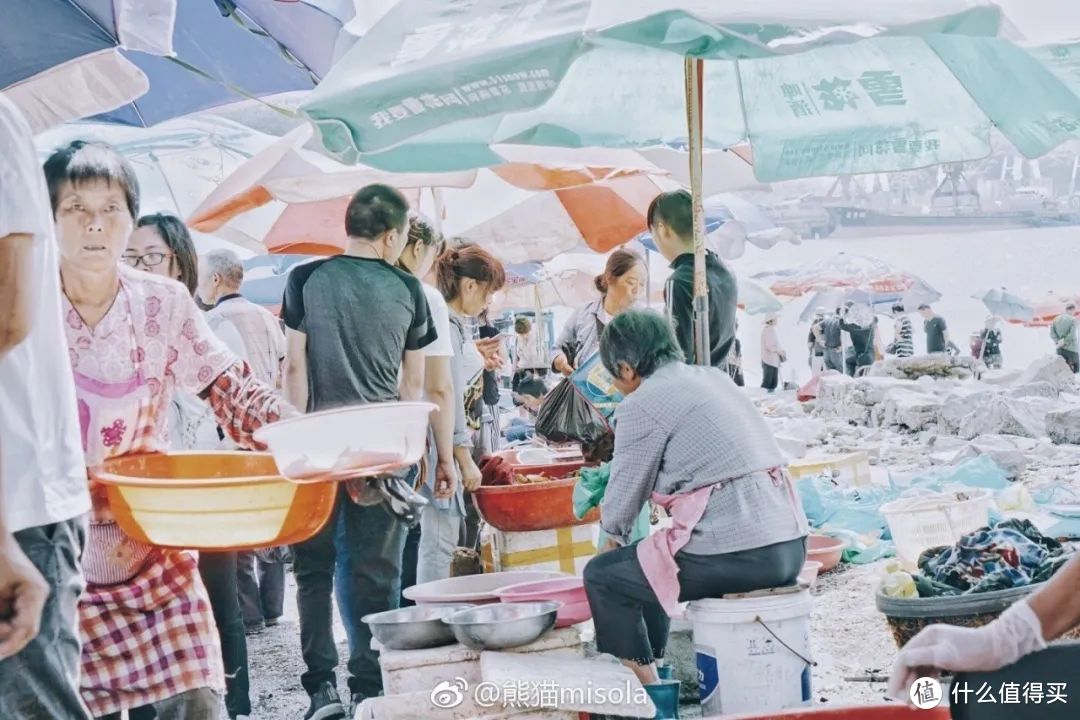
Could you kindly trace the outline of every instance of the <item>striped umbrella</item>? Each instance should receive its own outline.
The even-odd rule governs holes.
[[[546,260],[582,245],[597,252],[607,252],[629,241],[646,229],[647,206],[658,193],[678,186],[639,154],[615,150],[577,156],[578,162],[565,162],[554,154],[546,164],[515,162],[478,170],[443,173],[390,173],[365,167],[344,170],[334,162],[302,149],[312,130],[307,126],[297,129],[235,171],[188,218],[189,225],[198,231],[217,234],[245,245],[260,243],[273,253],[327,254],[341,251],[346,242],[342,219],[351,194],[365,184],[382,181],[407,190],[413,205],[440,224],[444,234],[480,243],[509,263]]]
[[[815,290],[831,289],[859,289],[878,295],[901,295],[919,284],[929,287],[926,283],[916,276],[877,259],[860,255],[841,252],[835,255],[818,261],[804,267],[772,272],[761,273],[753,277],[767,283],[772,291],[780,296],[798,297]]]

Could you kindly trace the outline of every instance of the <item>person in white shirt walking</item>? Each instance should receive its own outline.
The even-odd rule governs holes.
[[[0,267],[0,565],[0,717],[7,719],[60,718],[80,720],[91,717],[78,692],[81,648],[76,604],[85,584],[79,561],[86,539],[86,524],[90,503],[73,380],[62,322],[58,252],[48,193],[29,127],[14,106],[0,94]]]
[[[207,320],[212,330],[238,356],[248,363],[256,377],[274,388],[280,388],[286,348],[284,334],[277,318],[267,310],[245,299],[239,292],[245,276],[243,264],[237,254],[227,249],[218,249],[200,258],[197,295],[208,307]],[[241,552],[237,557],[237,586],[245,628],[250,633],[261,631],[264,627],[276,625],[283,613],[285,582],[285,548],[270,548],[265,550]]]

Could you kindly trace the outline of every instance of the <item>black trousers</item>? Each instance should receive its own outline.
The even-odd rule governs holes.
[[[199,557],[199,571],[208,593],[211,606],[220,637],[226,682],[226,708],[230,717],[234,718],[238,715],[251,715],[247,650],[244,624],[240,605],[237,578],[237,552],[200,552]]]
[[[762,362],[763,378],[761,387],[767,390],[776,390],[779,384],[779,369],[780,368],[763,363]]]
[[[591,560],[584,569],[584,585],[593,617],[598,651],[646,665],[664,656],[671,622],[651,587],[637,559],[636,547],[632,545],[604,552]],[[676,561],[679,567],[680,601],[690,601],[793,584],[805,562],[806,554],[805,538],[729,554],[709,555],[676,554]]]
[[[404,546],[401,575],[401,592],[416,585],[419,549],[421,534],[421,524],[417,523],[413,528],[409,529]],[[407,607],[415,605],[413,601],[406,599],[402,593],[400,600],[400,607]]]
[[[337,558],[335,539],[340,523],[344,523],[344,541],[348,548],[348,576],[348,586],[339,590],[338,597],[349,608],[342,611],[342,619],[351,625],[348,687],[356,700],[377,696],[383,689],[377,652],[371,649],[372,636],[369,627],[360,620],[364,615],[398,608],[400,599],[402,559],[407,527],[383,505],[359,506],[350,500],[342,486],[333,518],[316,536],[294,547],[294,573],[297,581],[302,653],[307,669],[301,677],[303,688],[312,696],[325,681],[336,687],[336,670],[339,659],[332,631],[332,599]]]
[[[237,580],[239,596],[244,624],[249,627],[260,627],[265,621],[280,618],[283,613],[285,582],[285,564],[280,552],[274,551],[275,560],[267,561],[253,550],[237,553]]]
[[[1074,351],[1059,349],[1057,354],[1065,360],[1074,374],[1080,372],[1080,354]]]

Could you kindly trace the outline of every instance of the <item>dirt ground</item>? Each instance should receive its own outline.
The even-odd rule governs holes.
[[[815,608],[812,620],[813,659],[817,664],[812,671],[815,705],[841,705],[883,701],[886,687],[884,683],[852,681],[848,678],[865,677],[875,673],[887,676],[896,652],[887,624],[874,605],[873,594],[880,572],[880,563],[866,566],[844,566],[821,577],[812,591],[815,598]],[[248,639],[253,720],[301,720],[308,707],[308,699],[300,684],[299,678],[304,669],[300,651],[299,626],[293,577],[289,574],[285,614],[280,624]],[[341,658],[339,685],[342,692],[346,690],[344,665],[347,657],[345,634],[339,619],[335,617],[335,633]],[[683,717],[701,717],[698,707],[684,707]]]

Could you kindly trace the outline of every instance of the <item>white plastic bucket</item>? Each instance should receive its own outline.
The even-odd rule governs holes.
[[[808,589],[789,592],[780,591],[773,594],[729,599],[707,599],[689,603],[687,614],[692,626],[699,675],[700,693],[704,716],[775,711],[809,705],[812,693],[810,659],[810,617],[814,603]]]

